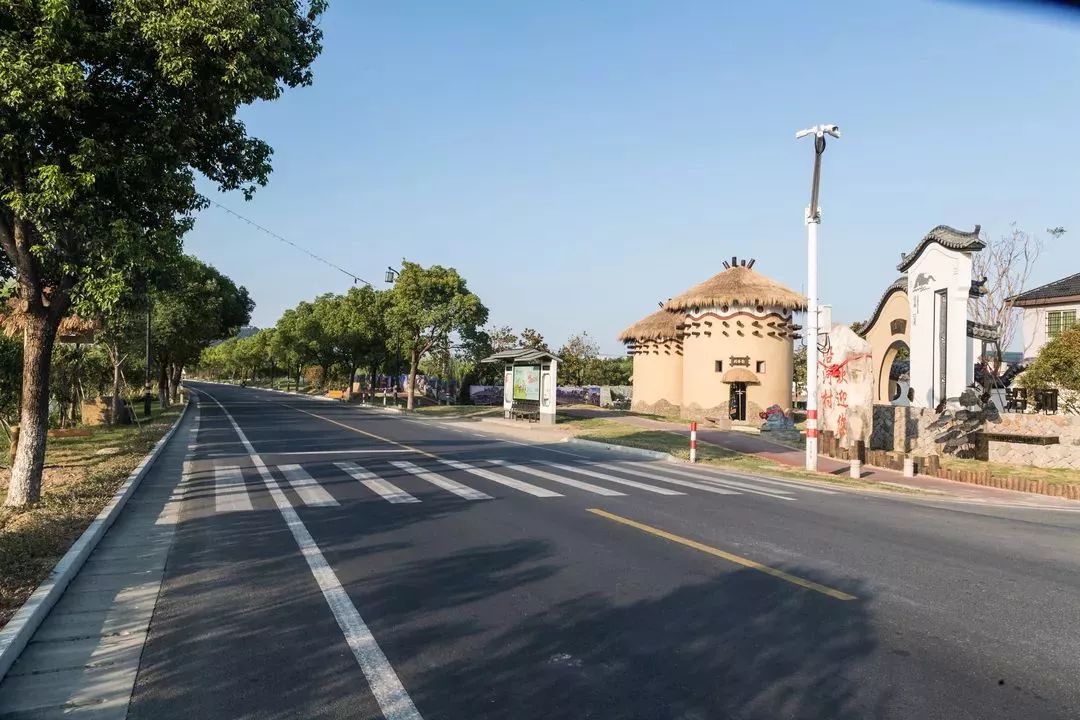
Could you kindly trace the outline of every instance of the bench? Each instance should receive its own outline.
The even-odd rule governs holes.
[[[524,419],[530,422],[539,422],[540,406],[539,401],[531,400],[514,400],[510,410],[511,419]]]

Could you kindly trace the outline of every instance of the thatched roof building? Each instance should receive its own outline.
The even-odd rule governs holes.
[[[794,311],[804,311],[807,306],[806,298],[793,290],[753,270],[753,260],[748,264],[725,264],[725,270],[668,301],[663,308],[669,311],[686,311],[696,308],[731,306],[735,305],[776,307]]]
[[[100,328],[100,323],[73,315],[69,315],[61,320],[58,332],[58,341],[69,343],[88,343],[93,342],[95,334]],[[19,307],[19,303],[15,298],[11,298],[5,303],[0,305],[0,332],[10,337],[18,336],[23,332],[25,315]]]
[[[680,335],[679,327],[683,320],[683,315],[663,309],[661,309],[645,317],[624,330],[618,337],[619,342],[639,342],[677,339]]]

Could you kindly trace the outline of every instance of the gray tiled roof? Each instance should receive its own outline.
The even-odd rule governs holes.
[[[1020,306],[1030,303],[1041,304],[1036,301],[1046,301],[1058,298],[1075,297],[1080,296],[1080,272],[1068,277],[1049,283],[1009,298],[1010,302]]]
[[[903,255],[901,261],[896,268],[904,273],[928,245],[935,242],[950,249],[964,251],[976,251],[981,250],[986,246],[979,238],[981,226],[976,225],[972,232],[964,232],[945,225],[939,225],[931,230],[920,242],[912,252]]]

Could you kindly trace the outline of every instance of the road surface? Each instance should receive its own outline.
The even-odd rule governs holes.
[[[200,424],[182,483],[183,503],[127,717],[139,720],[269,718],[507,719],[920,718],[1080,718],[1080,514],[971,506],[906,496],[886,497],[813,485],[727,477],[716,471],[577,449],[574,445],[520,443],[458,427],[265,391],[195,383]]]

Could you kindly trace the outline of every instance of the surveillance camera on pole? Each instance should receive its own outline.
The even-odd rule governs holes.
[[[817,399],[819,346],[817,270],[817,231],[821,215],[818,203],[821,161],[826,145],[825,135],[840,138],[838,125],[819,125],[814,127],[798,131],[795,136],[797,140],[812,135],[815,139],[815,157],[810,204],[806,208],[804,220],[807,227],[808,247],[808,275],[807,292],[808,300],[806,340],[807,344],[807,409],[806,432],[806,470],[817,471],[818,417]]]

